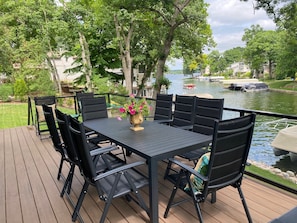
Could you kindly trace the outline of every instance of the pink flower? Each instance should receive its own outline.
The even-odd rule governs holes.
[[[125,113],[126,111],[126,109],[122,107],[118,110],[122,113]]]
[[[137,112],[133,109],[132,109],[128,112],[132,115],[135,115],[136,113]]]

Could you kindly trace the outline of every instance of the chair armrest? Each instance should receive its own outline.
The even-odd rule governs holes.
[[[85,135],[88,137],[90,137],[90,135],[97,134],[95,131],[88,131],[88,133],[87,131]]]
[[[154,122],[156,122],[160,124],[168,124],[172,123],[173,119],[167,119],[163,120],[154,120]]]
[[[199,178],[205,182],[208,181],[208,177],[206,176],[201,175],[201,174],[196,171],[191,167],[173,158],[169,158],[169,161],[179,166],[183,169],[189,172]]]
[[[193,129],[193,125],[189,125],[187,126],[173,126],[184,130],[192,130]]]
[[[114,145],[110,145],[112,146],[100,147],[96,148],[98,149],[94,149],[90,151],[90,154],[92,157],[98,155],[110,152],[114,150],[118,149],[118,147]]]
[[[92,180],[96,181],[99,180],[116,173],[122,172],[124,171],[132,168],[138,166],[145,164],[145,162],[143,161],[137,161],[139,162],[135,162],[121,166],[116,168],[103,173],[101,173]]]

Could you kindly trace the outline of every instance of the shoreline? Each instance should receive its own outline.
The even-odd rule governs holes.
[[[285,171],[285,172],[279,169],[260,162],[249,160],[248,159],[247,163],[251,163],[250,164],[255,166],[264,170],[266,170],[285,179],[289,180],[296,184],[297,184],[297,176],[293,171],[289,170]]]

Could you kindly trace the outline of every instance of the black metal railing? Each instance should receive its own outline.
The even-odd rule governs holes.
[[[297,116],[295,115],[290,115],[278,113],[263,111],[247,109],[237,108],[224,107],[224,112],[231,112],[237,114],[234,116],[242,116],[246,114],[254,113],[258,116],[268,117],[273,118],[286,119],[291,120],[297,123]],[[260,176],[258,176],[248,172],[245,173],[264,182],[268,183],[277,187],[283,189],[292,193],[297,194],[297,189],[293,189],[269,180]],[[128,95],[109,93],[100,94],[100,95],[105,95],[106,97],[107,103],[110,107],[111,108],[116,108],[116,106],[113,106],[114,99],[118,97],[126,98],[130,97]],[[57,100],[73,100],[74,109],[74,113],[77,114],[78,112],[78,107],[75,94],[70,96],[57,96]],[[33,124],[34,122],[33,108],[32,104],[32,100],[29,96],[28,99],[28,125]],[[156,100],[151,98],[146,99],[150,102],[148,103],[153,102]],[[95,94],[95,95],[99,95],[99,94]],[[257,121],[256,119],[256,123],[257,125]]]

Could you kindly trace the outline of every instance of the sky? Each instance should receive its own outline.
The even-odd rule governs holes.
[[[208,11],[208,23],[210,24],[213,34],[213,38],[217,45],[216,48],[209,50],[217,50],[221,52],[239,46],[244,47],[245,43],[241,41],[241,39],[244,33],[244,29],[249,29],[253,25],[259,25],[265,30],[274,30],[275,26],[274,22],[267,16],[265,11],[261,10],[253,10],[253,1],[251,0],[247,2],[242,2],[239,0],[205,0],[205,2],[209,4]],[[182,69],[182,60],[176,60],[168,65],[171,70]]]

